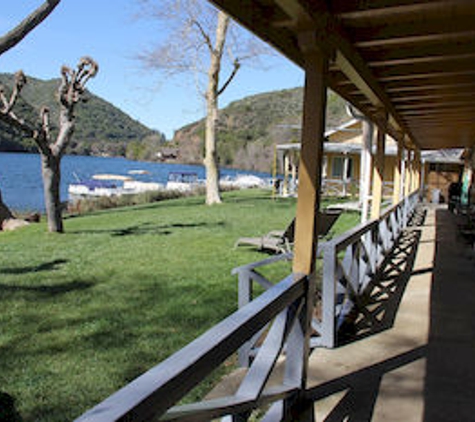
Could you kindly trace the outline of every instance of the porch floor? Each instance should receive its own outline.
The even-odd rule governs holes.
[[[316,421],[426,421],[475,421],[475,252],[464,240],[457,227],[459,217],[452,214],[442,206],[429,206],[425,220],[412,229],[420,234],[415,253],[415,259],[402,298],[394,315],[394,325],[389,329],[332,350],[316,349],[311,356],[309,384],[325,398],[315,403]]]

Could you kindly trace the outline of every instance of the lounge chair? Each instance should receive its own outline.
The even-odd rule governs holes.
[[[286,253],[291,251],[294,240],[295,224],[295,217],[284,232],[275,230],[259,237],[243,237],[238,239],[235,244],[235,248],[242,245],[251,246],[263,251],[278,253]],[[328,209],[320,212],[318,237],[323,238],[327,236],[338,218],[342,214],[342,209]]]

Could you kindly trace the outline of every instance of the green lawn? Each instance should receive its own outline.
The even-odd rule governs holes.
[[[270,200],[268,192],[251,190],[225,193],[223,206],[205,207],[201,197],[185,198],[132,208],[122,208],[65,220],[66,233],[62,235],[47,234],[44,223],[9,233],[0,233],[0,394],[12,396],[23,421],[65,421],[72,420],[123,385],[162,360],[236,309],[237,295],[237,280],[229,274],[233,267],[265,258],[261,253],[244,248],[236,250],[232,247],[237,237],[257,235],[273,229],[284,229],[295,213],[295,199]],[[356,224],[356,214],[344,214],[337,223],[337,231],[341,232]],[[278,279],[290,273],[290,262],[276,267],[272,276]]]

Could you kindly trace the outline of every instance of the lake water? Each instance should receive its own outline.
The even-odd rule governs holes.
[[[103,173],[124,175],[129,176],[128,171],[139,170],[146,170],[149,174],[131,176],[136,180],[166,183],[169,172],[175,171],[182,172],[196,172],[201,180],[205,178],[204,166],[161,163],[140,162],[119,158],[90,157],[86,156],[63,156],[62,165],[61,197],[63,201],[68,199],[67,190],[69,184],[79,180],[91,178],[93,174]],[[40,156],[36,154],[0,153],[0,187],[4,201],[11,209],[21,211],[44,211],[44,206]],[[229,176],[233,177],[239,174],[253,174],[262,177],[269,177],[268,174],[225,169],[221,169],[221,176]]]

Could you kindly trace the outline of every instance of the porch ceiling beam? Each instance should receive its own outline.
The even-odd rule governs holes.
[[[438,120],[443,119],[450,121],[453,119],[462,120],[475,120],[475,109],[470,110],[465,110],[463,113],[459,110],[451,112],[446,112],[442,110],[433,110],[429,113],[425,113],[420,110],[415,111],[406,113],[404,117],[406,121],[410,122],[410,123],[414,122],[414,119],[428,119],[426,120],[434,119]]]
[[[325,1],[318,0],[311,3],[295,0],[276,0],[279,5],[297,25],[294,30],[306,29],[311,21],[311,28],[317,31],[317,41],[322,49],[326,51],[330,48],[335,50],[334,64],[364,95],[377,110],[385,109],[389,116],[388,122],[381,122],[377,114],[369,115],[378,125],[391,126],[393,131],[403,132],[407,133],[412,143],[415,144],[415,140],[393,106],[390,100],[365,62],[348,40],[341,26],[328,11]]]
[[[377,59],[371,60],[371,58],[367,58],[369,67],[371,68],[395,66],[405,65],[409,64],[413,66],[421,64],[430,64],[446,62],[465,61],[473,60],[475,57],[475,53],[449,54],[451,53],[441,51],[439,55],[425,55],[409,56],[402,54],[397,57],[391,58],[389,54],[386,59],[382,56]]]
[[[414,0],[416,1],[402,0],[397,3],[399,4],[392,5],[386,1],[382,0],[376,0],[365,2],[354,0],[333,0],[332,7],[333,12],[343,19],[355,21],[360,20],[365,20],[369,18],[385,20],[398,17],[398,16],[410,14],[439,13],[447,3],[443,0]],[[459,0],[456,4],[460,8],[464,6],[467,2],[463,0]]]
[[[407,120],[412,124],[418,124],[416,125],[425,124],[431,124],[441,126],[449,126],[454,127],[452,126],[458,127],[464,125],[470,126],[472,124],[474,116],[468,117],[457,118],[456,116],[443,118],[445,116],[427,116],[429,117],[421,116],[416,116]]]
[[[362,52],[362,56],[370,63],[377,63],[381,62],[390,64],[402,60],[421,60],[426,58],[433,61],[438,60],[447,60],[459,56],[473,53],[475,46],[475,31],[471,31],[471,39],[463,40],[449,40],[445,39],[432,43],[426,43],[416,48],[413,46],[400,46],[396,48],[384,45],[383,48],[365,49],[358,49]]]
[[[372,68],[377,78],[384,81],[386,78],[410,75],[412,77],[416,77],[416,75],[429,75],[460,72],[469,72],[474,70],[474,64],[475,60],[471,57],[460,57],[451,61],[445,62],[438,62],[408,63],[386,67]]]
[[[465,97],[470,97],[473,101],[473,92],[468,90],[460,90],[462,91],[444,92],[430,94],[410,95],[395,95],[392,99],[394,104],[400,103],[425,101],[430,100],[430,101],[435,100],[436,102],[441,99],[444,100],[459,99]]]
[[[426,82],[431,83],[431,80],[443,78],[457,78],[457,80],[461,77],[475,77],[475,69],[464,69],[462,70],[445,70],[434,72],[428,71],[421,73],[412,73],[392,74],[384,76],[379,76],[379,81],[384,83],[399,82],[403,83],[405,81],[416,80],[422,80],[422,82]]]
[[[355,40],[356,38],[355,46],[364,51],[383,48],[409,47],[414,48],[428,43],[447,42],[447,41],[456,42],[474,38],[474,31],[468,26],[468,30],[461,30],[465,27],[462,21],[462,26],[453,29],[453,32],[437,32],[435,25],[431,24],[431,27],[426,29],[427,34],[421,33],[420,29],[416,32],[415,26],[412,30],[407,25],[403,27],[396,25],[389,27],[387,25],[376,30],[373,27],[372,30],[365,29],[365,33],[362,34],[356,29],[353,34]],[[469,18],[473,23],[473,17]],[[370,38],[372,32],[374,37]]]
[[[409,92],[416,92],[420,91],[424,93],[429,91],[442,92],[450,92],[456,90],[464,91],[475,87],[475,78],[469,78],[473,80],[469,82],[455,83],[446,83],[440,82],[438,85],[437,83],[429,84],[422,82],[418,85],[405,85],[405,86],[393,84],[385,86],[386,90],[389,94],[397,94]],[[353,93],[358,94],[357,90],[349,93]],[[393,95],[392,98],[396,98]]]
[[[436,109],[440,108],[445,110],[449,107],[455,110],[475,109],[475,104],[470,101],[454,101],[452,102],[447,101],[443,102],[434,103],[409,104],[402,104],[395,107],[402,112],[409,110],[415,110],[422,109],[420,110]]]

